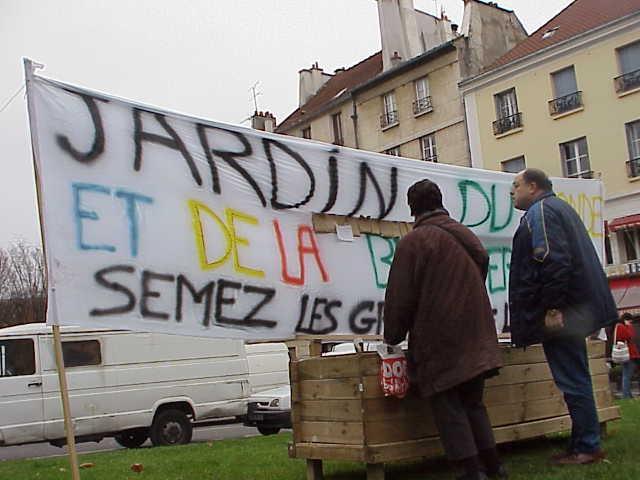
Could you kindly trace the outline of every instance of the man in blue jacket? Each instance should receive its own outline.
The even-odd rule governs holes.
[[[556,385],[562,392],[572,420],[572,433],[568,452],[553,458],[555,464],[584,464],[597,462],[605,458],[600,446],[600,431],[588,363],[585,337],[616,321],[617,311],[601,264],[585,226],[573,208],[554,194],[551,181],[542,170],[526,169],[515,177],[511,193],[515,208],[526,211],[514,236],[510,269],[509,300],[512,342],[517,346],[526,346],[541,342]]]

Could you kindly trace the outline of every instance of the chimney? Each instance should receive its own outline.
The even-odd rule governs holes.
[[[497,8],[497,3],[493,2],[485,3],[480,1],[464,0],[464,11],[462,23],[459,30],[460,35],[466,39],[461,45],[459,52],[461,78],[467,78],[477,74],[522,41],[527,38],[527,33],[514,12]]]
[[[391,69],[399,56],[404,62],[424,52],[419,32],[413,0],[377,0],[383,58],[383,71]]]
[[[276,124],[276,120],[274,115],[268,111],[262,112],[255,111],[251,119],[251,128],[258,130],[269,132],[274,132]]]
[[[312,96],[316,94],[321,87],[333,76],[333,75],[324,73],[323,69],[319,67],[317,62],[308,69],[303,69],[299,71],[299,107],[303,106]]]

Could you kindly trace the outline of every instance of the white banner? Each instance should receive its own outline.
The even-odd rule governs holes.
[[[397,239],[364,233],[350,241],[339,240],[335,233],[314,233],[312,212],[411,222],[405,192],[416,181],[426,177],[440,184],[450,215],[473,229],[488,249],[491,261],[487,284],[499,332],[508,329],[507,290],[511,240],[521,215],[513,209],[509,195],[513,175],[392,157],[188,117],[93,92],[37,76],[29,76],[27,86],[49,280],[49,322],[184,334],[255,339],[288,338],[298,334],[381,334],[384,290]],[[580,212],[600,253],[602,249],[602,186],[599,181],[554,179],[555,189]]]

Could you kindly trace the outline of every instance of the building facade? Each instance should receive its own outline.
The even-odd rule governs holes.
[[[328,75],[316,64],[300,71],[299,107],[276,128],[276,132],[361,149],[422,160],[469,166],[470,159],[462,98],[457,84],[464,76],[476,73],[526,38],[526,32],[513,12],[478,0],[466,0],[462,26],[453,25],[444,15],[438,18],[414,9],[412,0],[378,0],[382,50],[348,69],[342,69]]]
[[[605,242],[608,270],[614,290],[620,278],[625,289],[618,296],[620,310],[640,308],[640,279],[632,266],[640,259],[640,0],[623,0],[605,3],[599,0],[576,0],[527,39],[502,57],[488,69],[461,82],[468,128],[472,166],[480,168],[516,172],[526,167],[539,167],[552,176],[601,179],[605,187],[605,198],[572,198],[568,199],[584,218],[592,218],[594,227],[605,219],[605,230],[596,232]]]

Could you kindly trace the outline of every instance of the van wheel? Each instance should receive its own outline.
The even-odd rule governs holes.
[[[114,436],[115,441],[120,445],[126,448],[139,448],[147,440],[148,436],[148,429],[144,428],[139,428],[137,429],[132,429],[123,431],[118,434]]]
[[[181,444],[186,444],[190,442],[192,437],[193,429],[192,425],[189,419],[183,411],[175,409],[169,409],[159,412],[155,417],[150,430],[150,438],[154,446],[161,446]]]
[[[280,428],[276,427],[272,427],[258,426],[257,428],[259,432],[263,435],[271,435],[276,434],[279,432]]]

